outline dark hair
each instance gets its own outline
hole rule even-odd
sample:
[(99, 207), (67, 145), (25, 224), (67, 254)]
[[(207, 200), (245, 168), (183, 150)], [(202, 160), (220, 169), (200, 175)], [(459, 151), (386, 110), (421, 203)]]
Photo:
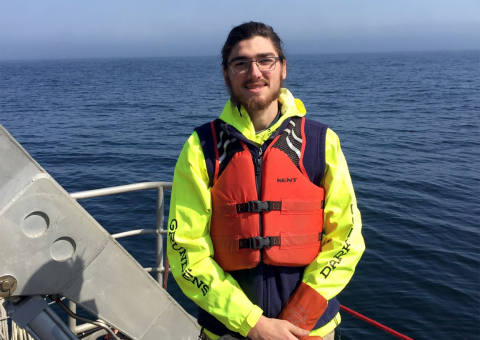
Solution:
[(285, 59), (283, 51), (283, 43), (279, 37), (275, 32), (272, 27), (259, 22), (255, 22), (251, 21), (240, 25), (235, 27), (231, 30), (223, 47), (221, 52), (222, 56), (222, 66), (226, 66), (228, 58), (234, 46), (241, 41), (253, 38), (258, 36), (270, 39), (279, 56), (282, 63)]

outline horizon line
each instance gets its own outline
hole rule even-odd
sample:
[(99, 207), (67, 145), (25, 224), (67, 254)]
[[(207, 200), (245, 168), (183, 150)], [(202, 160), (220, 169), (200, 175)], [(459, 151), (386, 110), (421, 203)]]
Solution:
[[(220, 55), (201, 54), (199, 55), (175, 55), (153, 56), (120, 56), (116, 57), (114, 56), (97, 57), (93, 56), (89, 57), (62, 57), (34, 58), (3, 59), (0, 54), (0, 62), (9, 62), (32, 61), (45, 61), (90, 60), (105, 60), (109, 59), (113, 60), (122, 59), (156, 59), (179, 58), (210, 58), (217, 57), (221, 59)], [(480, 48), (476, 49), (441, 49), (419, 50), (408, 50), (386, 51), (343, 52), (316, 52), (294, 53), (287, 53), (287, 55), (295, 56), (308, 55), (335, 55), (358, 54), (370, 54), (415, 53), (449, 52), (480, 52)]]

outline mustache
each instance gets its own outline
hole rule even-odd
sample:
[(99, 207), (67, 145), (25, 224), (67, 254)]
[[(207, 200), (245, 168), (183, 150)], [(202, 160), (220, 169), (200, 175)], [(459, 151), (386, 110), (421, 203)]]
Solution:
[(265, 85), (269, 85), (269, 81), (266, 79), (262, 78), (260, 79), (252, 80), (248, 80), (243, 83), (242, 86), (255, 85), (253, 84), (264, 83)]

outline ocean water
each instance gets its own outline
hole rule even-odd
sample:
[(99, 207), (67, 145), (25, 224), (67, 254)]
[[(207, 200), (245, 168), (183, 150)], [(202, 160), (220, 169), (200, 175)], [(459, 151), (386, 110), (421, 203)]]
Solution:
[[(338, 297), (342, 304), (414, 339), (480, 339), (480, 138), (480, 51), (407, 53), (315, 55), (287, 55), (288, 74), (285, 86), (306, 105), (308, 116), (329, 125), (339, 135), (352, 177), (363, 221), (367, 249), (351, 282)], [(27, 61), (0, 62), (0, 122), (67, 191), (74, 192), (146, 181), (171, 181), (176, 160), (184, 142), (195, 127), (218, 116), (228, 98), (221, 73), (219, 57), (195, 58), (121, 59)], [(111, 233), (133, 228), (153, 228), (155, 224), (155, 192), (150, 191), (80, 201), (82, 205)], [(390, 335), (343, 312), (342, 339), (396, 339)], [(145, 266), (155, 266), (154, 237), (145, 234), (120, 242)], [(170, 277), (168, 290), (192, 315), (197, 309), (180, 291)]]

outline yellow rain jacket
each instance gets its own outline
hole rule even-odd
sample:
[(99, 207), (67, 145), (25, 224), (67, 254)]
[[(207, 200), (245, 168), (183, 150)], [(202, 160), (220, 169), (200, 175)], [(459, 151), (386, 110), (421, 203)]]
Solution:
[[(215, 317), (229, 329), (245, 336), (256, 323), (262, 314), (262, 309), (251, 302), (231, 275), (223, 270), (213, 259), (214, 248), (209, 234), (211, 210), (212, 209), (208, 175), (204, 156), (198, 135), (195, 131), (184, 145), (175, 168), (170, 209), (167, 251), (173, 275), (182, 291), (199, 306)], [(326, 134), (325, 173), (321, 183), (326, 192), (324, 212), (325, 217), (321, 251), (313, 262), (304, 269), (303, 282), (313, 288), (327, 300), (332, 299), (343, 290), (352, 277), (355, 268), (365, 248), (361, 230), (361, 219), (346, 161), (341, 150), (338, 136), (329, 128)], [(236, 107), (229, 100), (223, 110), (220, 119), (236, 128), (247, 138), (259, 146), (263, 144), (270, 136), (288, 118), (307, 114), (302, 102), (294, 97), (287, 89), (282, 89), (279, 99), (281, 106), (281, 116), (275, 124), (257, 135), (249, 116), (242, 106), (240, 115)], [(321, 328), (313, 330), (310, 334), (324, 336), (333, 330), (340, 321), (339, 312), (333, 320)], [(350, 250), (339, 258), (339, 252), (344, 246)], [(207, 334), (214, 340), (223, 334), (216, 335), (206, 330)]]

